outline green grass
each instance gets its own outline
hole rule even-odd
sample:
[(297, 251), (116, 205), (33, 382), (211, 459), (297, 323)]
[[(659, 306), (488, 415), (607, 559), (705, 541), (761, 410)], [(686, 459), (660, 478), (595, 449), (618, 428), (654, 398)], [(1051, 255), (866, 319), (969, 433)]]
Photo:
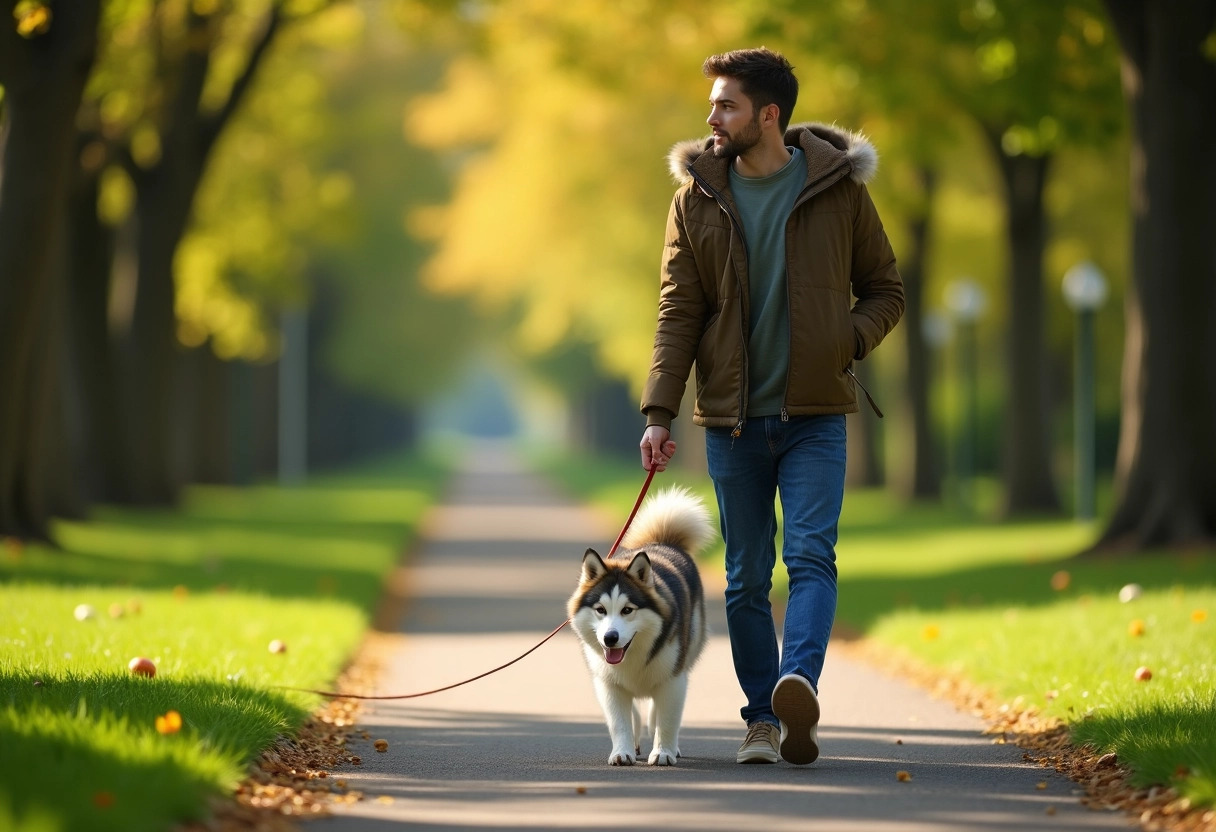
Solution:
[[(262, 749), (300, 724), (319, 698), (275, 688), (329, 686), (365, 632), (385, 574), (397, 560), (443, 478), (443, 470), (420, 459), (399, 459), (351, 476), (318, 478), (298, 489), (194, 487), (179, 511), (98, 510), (88, 521), (57, 524), (60, 551), (38, 546), (0, 546), (0, 828), (29, 832), (64, 829), (160, 830), (204, 814), (207, 798), (230, 790)], [(126, 665), (133, 656), (149, 657), (158, 665), (155, 679), (132, 677)], [(155, 731), (155, 718), (173, 709), (184, 722), (181, 733), (164, 736)], [(96, 616), (81, 622), (72, 615), (79, 604), (91, 604)], [(266, 647), (273, 638), (286, 642), (287, 652), (272, 655)]]
[[(1065, 519), (994, 523), (934, 505), (906, 506), (881, 490), (849, 490), (846, 495), (837, 550), (839, 577), (838, 632), (857, 631), (987, 687), (1003, 698), (1068, 722), (1075, 742), (1114, 752), (1134, 771), (1137, 785), (1171, 783), (1198, 804), (1216, 804), (1216, 557), (1213, 549), (1179, 553), (1151, 552), (1135, 558), (1093, 559), (1072, 557), (1093, 541), (1098, 526)], [(541, 460), (541, 466), (562, 478), (571, 490), (624, 518), (645, 476), (636, 465), (592, 459), (556, 466)], [(681, 482), (712, 499), (712, 489), (701, 479), (670, 470), (656, 484)], [(1141, 597), (1127, 604), (1119, 601), (1119, 589), (1130, 582), (1143, 586)], [(1132, 676), (1141, 665), (1152, 669), (1152, 680), (1137, 683)], [(1068, 587), (1055, 590), (1052, 576), (1067, 571)], [(706, 569), (721, 563), (721, 548), (707, 554)], [(779, 567), (774, 598), (784, 597), (784, 574)], [(1143, 621), (1143, 634), (1130, 634), (1132, 621)]]

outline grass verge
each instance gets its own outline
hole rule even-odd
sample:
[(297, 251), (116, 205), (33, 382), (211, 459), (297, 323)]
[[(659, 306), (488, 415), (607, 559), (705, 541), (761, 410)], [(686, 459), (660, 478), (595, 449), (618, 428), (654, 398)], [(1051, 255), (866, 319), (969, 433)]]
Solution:
[[(838, 623), (992, 690), (998, 697), (1067, 723), (1075, 743), (1114, 753), (1133, 772), (1133, 785), (1169, 784), (1198, 806), (1216, 803), (1216, 626), (1216, 549), (1183, 553), (1147, 552), (1136, 558), (1093, 560), (1072, 557), (1092, 541), (1097, 527), (1060, 519), (997, 524), (978, 520), (938, 506), (906, 506), (881, 490), (849, 490), (846, 495), (837, 550), (839, 577)], [(621, 515), (630, 507), (644, 476), (636, 464), (589, 459), (578, 464), (540, 465), (581, 496)], [(679, 482), (712, 499), (712, 489), (704, 479), (669, 470), (656, 485)], [(1130, 583), (1142, 588), (1135, 600), (1120, 602), (1120, 590)], [(779, 567), (774, 595), (784, 594), (784, 573)], [(1140, 667), (1148, 668), (1153, 678), (1142, 682), (1133, 678)], [(721, 564), (721, 548), (707, 554), (706, 564)]]
[[(159, 830), (203, 816), (208, 798), (229, 792), (261, 750), (299, 725), (319, 700), (275, 686), (322, 687), (332, 682), (366, 628), (382, 584), (443, 480), (444, 471), (424, 459), (404, 458), (346, 476), (315, 478), (299, 489), (198, 487), (190, 490), (180, 511), (98, 510), (88, 522), (59, 523), (55, 532), (63, 550), (6, 542), (0, 552), (0, 828), (29, 832), (97, 828)], [(133, 677), (126, 664), (138, 655), (156, 663), (156, 678)], [(181, 730), (161, 734), (156, 721), (172, 710), (181, 715)], [(267, 649), (275, 638), (287, 646), (283, 653)]]

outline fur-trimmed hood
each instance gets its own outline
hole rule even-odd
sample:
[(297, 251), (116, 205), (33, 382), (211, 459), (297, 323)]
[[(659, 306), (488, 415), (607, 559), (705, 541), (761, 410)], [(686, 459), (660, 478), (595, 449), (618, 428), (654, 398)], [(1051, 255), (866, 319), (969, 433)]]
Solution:
[[(862, 134), (819, 123), (802, 123), (788, 126), (785, 135), (785, 144), (802, 148), (808, 164), (808, 181), (818, 181), (844, 165), (849, 165), (849, 176), (854, 182), (864, 185), (873, 179), (878, 167), (878, 154), (872, 143)], [(683, 141), (671, 147), (667, 158), (670, 172), (676, 182), (682, 186), (694, 180), (693, 170), (719, 191), (725, 188), (729, 180), (729, 160), (716, 157), (711, 153), (713, 136)]]

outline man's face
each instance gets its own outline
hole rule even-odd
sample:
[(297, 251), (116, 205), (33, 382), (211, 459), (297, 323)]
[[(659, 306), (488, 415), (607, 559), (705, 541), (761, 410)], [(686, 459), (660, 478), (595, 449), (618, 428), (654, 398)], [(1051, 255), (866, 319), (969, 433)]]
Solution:
[(737, 80), (723, 76), (715, 80), (710, 95), (711, 111), (707, 121), (714, 134), (713, 150), (716, 157), (731, 157), (743, 154), (759, 143), (761, 136), (759, 113), (750, 100), (741, 90)]

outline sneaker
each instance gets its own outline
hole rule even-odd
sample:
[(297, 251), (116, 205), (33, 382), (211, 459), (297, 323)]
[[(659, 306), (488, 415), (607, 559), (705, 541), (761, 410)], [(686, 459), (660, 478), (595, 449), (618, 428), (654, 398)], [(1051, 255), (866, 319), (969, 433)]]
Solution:
[(779, 732), (778, 726), (766, 721), (758, 721), (749, 725), (746, 736), (737, 753), (736, 763), (775, 763), (781, 758), (778, 750)]
[(774, 712), (781, 722), (779, 748), (780, 757), (790, 763), (800, 765), (808, 764), (816, 760), (819, 755), (817, 728), (820, 716), (820, 708), (813, 688), (808, 680), (798, 674), (788, 674), (780, 678), (772, 694), (771, 703)]

